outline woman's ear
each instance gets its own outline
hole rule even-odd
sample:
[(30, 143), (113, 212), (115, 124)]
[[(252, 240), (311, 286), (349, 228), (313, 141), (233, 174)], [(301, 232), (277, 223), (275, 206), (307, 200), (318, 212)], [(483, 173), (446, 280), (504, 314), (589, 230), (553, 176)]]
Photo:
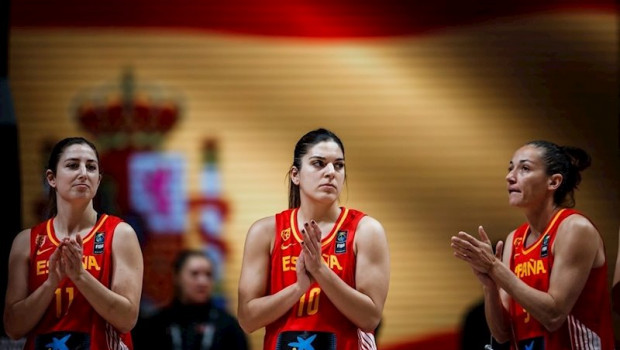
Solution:
[(299, 185), (300, 182), (299, 177), (299, 171), (297, 167), (296, 166), (292, 166), (290, 172), (290, 176), (291, 180), (295, 185)]
[(557, 190), (561, 184), (563, 180), (563, 176), (560, 174), (554, 174), (550, 176), (549, 181), (549, 189), (553, 190)]
[(53, 188), (56, 186), (54, 173), (50, 170), (46, 170), (46, 180), (50, 187)]

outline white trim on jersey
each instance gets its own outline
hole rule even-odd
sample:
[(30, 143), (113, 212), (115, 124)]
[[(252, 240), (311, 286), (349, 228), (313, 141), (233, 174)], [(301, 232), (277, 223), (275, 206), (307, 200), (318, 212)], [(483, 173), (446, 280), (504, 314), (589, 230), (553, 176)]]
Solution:
[(569, 314), (568, 319), (568, 326), (571, 342), (572, 348), (575, 350), (598, 350), (602, 349), (601, 340), (600, 336), (587, 327), (573, 316)]
[(359, 329), (357, 329), (358, 336), (359, 350), (377, 350), (375, 338), (373, 334), (364, 332)]

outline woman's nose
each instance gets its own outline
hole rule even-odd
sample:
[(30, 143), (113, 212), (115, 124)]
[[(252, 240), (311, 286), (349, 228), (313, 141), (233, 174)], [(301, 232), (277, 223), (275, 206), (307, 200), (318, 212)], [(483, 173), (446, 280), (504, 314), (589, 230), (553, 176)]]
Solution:
[(329, 163), (328, 163), (325, 168), (326, 170), (326, 175), (331, 176), (335, 173), (335, 169), (333, 164)]

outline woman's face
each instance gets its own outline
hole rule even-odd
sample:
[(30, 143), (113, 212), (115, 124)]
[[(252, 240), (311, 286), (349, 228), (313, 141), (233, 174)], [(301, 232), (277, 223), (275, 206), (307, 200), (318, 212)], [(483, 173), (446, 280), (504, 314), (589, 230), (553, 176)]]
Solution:
[(293, 168), (291, 172), (291, 178), (294, 183), (300, 186), (300, 192), (302, 199), (305, 197), (320, 202), (332, 202), (338, 199), (340, 193), (343, 187), (345, 176), (345, 164), (343, 152), (338, 144), (333, 141), (323, 141), (309, 148), (308, 152), (301, 158), (301, 169)]
[(190, 256), (186, 261), (176, 277), (176, 281), (179, 292), (179, 299), (186, 304), (201, 304), (207, 302), (211, 296), (213, 284), (213, 268), (211, 263), (207, 258), (199, 256)]
[(89, 146), (85, 144), (74, 144), (69, 146), (62, 152), (57, 165), (55, 174), (49, 169), (46, 174), (48, 182), (50, 186), (56, 189), (58, 196), (68, 200), (78, 198), (91, 199), (96, 195), (101, 178), (98, 161), (95, 151)]
[(526, 145), (517, 150), (514, 154), (509, 164), (508, 173), (506, 176), (509, 199), (509, 204), (518, 207), (534, 207), (541, 204), (548, 196), (552, 196), (556, 187), (552, 178), (546, 174), (546, 168), (542, 158), (543, 149), (530, 145)]

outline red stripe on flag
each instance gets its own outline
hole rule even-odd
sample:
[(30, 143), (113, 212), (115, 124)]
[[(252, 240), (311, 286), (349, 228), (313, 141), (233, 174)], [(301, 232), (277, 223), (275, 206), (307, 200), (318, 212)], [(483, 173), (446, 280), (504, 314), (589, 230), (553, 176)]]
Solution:
[(419, 34), (442, 28), (480, 22), (494, 18), (540, 12), (567, 10), (592, 10), (616, 13), (616, 1), (602, 0), (534, 0), (506, 1), (476, 0), (450, 1), (446, 0), (410, 2), (389, 0), (352, 0), (330, 1), (303, 0), (265, 0), (261, 1), (247, 0), (103, 0), (99, 1), (67, 0), (15, 0), (12, 4), (11, 25), (15, 27), (118, 27), (163, 28), (222, 31), (254, 35), (331, 38), (394, 36)]

